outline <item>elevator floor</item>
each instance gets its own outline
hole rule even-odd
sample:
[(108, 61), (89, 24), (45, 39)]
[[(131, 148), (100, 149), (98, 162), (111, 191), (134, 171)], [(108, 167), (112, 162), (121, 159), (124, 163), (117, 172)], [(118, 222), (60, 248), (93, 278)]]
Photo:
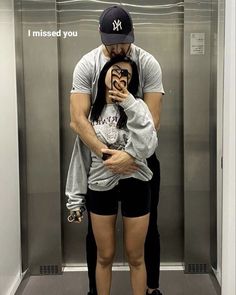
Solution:
[[(87, 272), (66, 272), (61, 275), (45, 276), (32, 276), (22, 282), (15, 295), (87, 295), (87, 287), (88, 285)], [(164, 295), (217, 295), (220, 293), (216, 291), (214, 281), (209, 274), (186, 274), (182, 271), (162, 271), (160, 281), (161, 289)], [(111, 295), (132, 295), (130, 287), (129, 274), (127, 271), (113, 271), (113, 278)]]

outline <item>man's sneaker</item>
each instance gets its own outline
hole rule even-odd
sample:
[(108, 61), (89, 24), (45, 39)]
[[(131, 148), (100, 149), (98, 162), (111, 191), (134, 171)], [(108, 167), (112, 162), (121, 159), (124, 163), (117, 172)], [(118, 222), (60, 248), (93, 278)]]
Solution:
[(155, 290), (150, 294), (147, 292), (149, 291), (146, 291), (146, 295), (163, 295), (162, 294), (160, 291), (160, 290), (157, 289)]

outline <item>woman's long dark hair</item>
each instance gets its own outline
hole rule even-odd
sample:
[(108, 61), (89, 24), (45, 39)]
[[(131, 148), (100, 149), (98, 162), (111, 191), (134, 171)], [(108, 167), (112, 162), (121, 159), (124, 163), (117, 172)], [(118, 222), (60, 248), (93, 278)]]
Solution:
[[(98, 119), (101, 114), (105, 104), (106, 104), (106, 95), (105, 97), (106, 91), (105, 78), (107, 72), (111, 66), (119, 62), (126, 62), (130, 64), (132, 68), (132, 76), (127, 88), (130, 93), (135, 97), (138, 90), (139, 83), (139, 79), (137, 67), (136, 63), (132, 61), (129, 57), (125, 56), (115, 56), (110, 59), (104, 66), (101, 71), (100, 74), (98, 82), (98, 88), (96, 98), (94, 103), (93, 106), (90, 117), (91, 121), (98, 121)], [(127, 117), (122, 107), (118, 105), (119, 112), (120, 116), (119, 120), (117, 123), (117, 127), (121, 129), (121, 128), (125, 126), (127, 121)]]

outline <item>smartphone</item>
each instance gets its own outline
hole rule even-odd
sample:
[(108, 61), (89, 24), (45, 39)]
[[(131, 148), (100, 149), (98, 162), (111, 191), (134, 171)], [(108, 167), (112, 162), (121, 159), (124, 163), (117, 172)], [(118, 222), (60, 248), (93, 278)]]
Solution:
[(126, 69), (122, 69), (118, 68), (116, 69), (112, 69), (111, 74), (111, 89), (115, 89), (119, 91), (123, 90), (121, 89), (118, 83), (120, 83), (124, 86), (123, 87), (127, 88), (128, 84), (128, 70)]
[[(118, 69), (112, 69), (111, 74), (111, 89), (114, 90), (122, 91), (122, 89), (117, 82), (122, 83), (122, 84), (126, 89), (128, 85), (128, 70), (126, 69), (116, 68)], [(112, 102), (114, 103), (118, 102), (116, 100), (112, 99)]]

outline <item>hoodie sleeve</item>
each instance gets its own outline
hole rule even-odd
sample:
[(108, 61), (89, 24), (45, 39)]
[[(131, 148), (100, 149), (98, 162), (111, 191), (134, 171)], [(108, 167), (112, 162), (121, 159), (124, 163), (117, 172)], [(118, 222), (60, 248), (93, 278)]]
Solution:
[(91, 162), (91, 156), (90, 151), (83, 143), (77, 135), (75, 142), (72, 154), (68, 172), (67, 177), (65, 194), (68, 198), (68, 202), (67, 200), (66, 206), (69, 210), (73, 210), (75, 211), (79, 209), (83, 211), (85, 210), (85, 196), (87, 192), (87, 177), (89, 170)]
[(123, 108), (127, 116), (127, 127), (129, 131), (129, 138), (127, 143), (125, 147), (125, 151), (137, 159), (145, 159), (149, 157), (154, 153), (158, 143), (157, 133), (154, 124), (151, 114), (147, 106), (143, 100), (139, 99), (135, 99), (131, 93), (123, 102), (119, 103)]

